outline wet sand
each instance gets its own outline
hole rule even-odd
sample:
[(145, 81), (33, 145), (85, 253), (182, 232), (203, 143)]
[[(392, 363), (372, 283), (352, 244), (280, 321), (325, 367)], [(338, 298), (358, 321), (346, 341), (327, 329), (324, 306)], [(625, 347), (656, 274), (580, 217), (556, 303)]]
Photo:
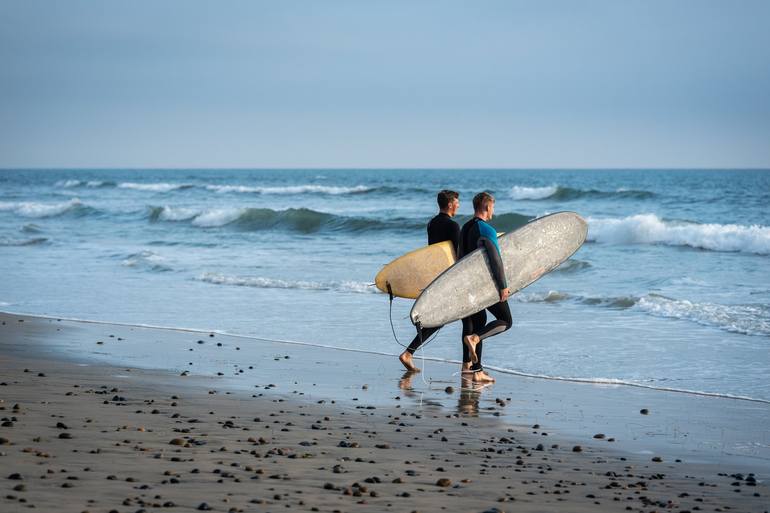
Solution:
[[(698, 463), (660, 454), (640, 454), (624, 450), (624, 440), (610, 441), (614, 433), (598, 433), (583, 440), (545, 423), (522, 425), (499, 413), (515, 406), (520, 415), (543, 408), (542, 399), (495, 397), (496, 409), (479, 408), (479, 394), (450, 384), (434, 385), (427, 400), (418, 402), (411, 387), (379, 393), (377, 402), (368, 400), (380, 374), (395, 382), (390, 360), (374, 375), (362, 375), (360, 366), (327, 366), (316, 353), (293, 353), (289, 359), (278, 356), (274, 349), (266, 350), (265, 360), (277, 366), (254, 364), (251, 389), (232, 387), (227, 375), (196, 375), (188, 370), (166, 371), (109, 365), (75, 351), (50, 350), (57, 340), (78, 340), (95, 347), (124, 342), (121, 330), (109, 325), (82, 326), (0, 313), (0, 456), (1, 510), (124, 512), (167, 510), (258, 511), (650, 511), (768, 511), (767, 479), (752, 466), (710, 457), (706, 452)], [(313, 384), (339, 380), (350, 369), (346, 400), (332, 401)], [(132, 337), (151, 345), (173, 337), (157, 330), (131, 330)], [(450, 410), (429, 399), (443, 396), (458, 406)], [(195, 345), (201, 335), (175, 334)], [(205, 345), (216, 347), (219, 336), (210, 336)]]

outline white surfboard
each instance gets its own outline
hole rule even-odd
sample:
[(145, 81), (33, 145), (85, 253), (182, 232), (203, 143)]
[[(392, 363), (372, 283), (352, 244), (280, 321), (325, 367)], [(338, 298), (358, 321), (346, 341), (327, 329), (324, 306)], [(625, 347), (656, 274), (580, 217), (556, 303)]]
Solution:
[[(587, 236), (587, 222), (575, 212), (560, 212), (536, 219), (521, 228), (498, 239), (507, 282), (512, 293), (521, 290), (552, 270), (566, 260), (580, 248)], [(441, 326), (470, 315), (499, 302), (499, 292), (493, 278), (486, 251), (478, 248), (441, 274), (423, 290), (411, 310), (410, 316), (413, 323), (424, 328)]]

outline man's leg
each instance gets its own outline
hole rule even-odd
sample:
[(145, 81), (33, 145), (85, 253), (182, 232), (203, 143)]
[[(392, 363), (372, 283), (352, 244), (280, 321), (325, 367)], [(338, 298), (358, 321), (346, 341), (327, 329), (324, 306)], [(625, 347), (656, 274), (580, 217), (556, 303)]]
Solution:
[(488, 310), (494, 315), (495, 320), (484, 326), (477, 334), (480, 340), (482, 340), (499, 334), (509, 329), (512, 325), (512, 319), (510, 309), (507, 301), (497, 303), (489, 307)]
[(414, 338), (407, 348), (399, 357), (399, 359), (406, 369), (410, 371), (419, 371), (420, 369), (413, 365), (413, 354), (419, 347), (427, 341), (430, 336), (438, 331), (442, 327), (437, 327), (433, 328), (422, 328), (420, 332)]
[[(486, 324), (486, 311), (483, 310), (463, 319), (463, 331), (462, 335), (463, 347), (463, 356), (464, 368), (467, 366), (464, 364), (477, 364), (481, 345), (477, 335), (477, 331)], [(468, 365), (470, 370), (473, 365)]]
[(499, 334), (510, 328), (512, 324), (512, 320), (509, 306), (507, 302), (502, 302), (491, 306), (487, 309), (495, 316), (496, 320), (491, 322), (483, 327), (478, 334), (479, 340), (476, 350), (478, 361), (471, 369), (475, 371), (474, 376), (474, 380), (482, 382), (493, 382), (496, 380), (484, 371), (481, 362), (481, 353), (480, 349), (483, 344), (483, 339)]

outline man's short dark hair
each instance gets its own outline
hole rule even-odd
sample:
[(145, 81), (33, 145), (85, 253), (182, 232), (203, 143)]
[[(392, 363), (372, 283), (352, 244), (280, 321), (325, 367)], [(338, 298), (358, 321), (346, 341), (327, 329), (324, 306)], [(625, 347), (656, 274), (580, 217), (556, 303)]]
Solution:
[(478, 212), (484, 209), (489, 202), (494, 202), (495, 200), (493, 196), (487, 192), (481, 192), (476, 194), (473, 199), (473, 203), (474, 211)]
[(441, 190), (437, 195), (437, 201), (439, 208), (443, 210), (448, 208), (451, 202), (455, 199), (459, 199), (459, 193), (455, 191), (449, 190)]

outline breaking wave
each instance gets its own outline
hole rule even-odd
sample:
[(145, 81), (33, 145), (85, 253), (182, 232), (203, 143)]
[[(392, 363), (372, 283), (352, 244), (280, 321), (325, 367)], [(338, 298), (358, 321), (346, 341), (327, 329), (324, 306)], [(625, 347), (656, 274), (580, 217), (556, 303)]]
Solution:
[(554, 185), (538, 187), (513, 186), (509, 194), (512, 199), (517, 200), (543, 200), (545, 199), (566, 201), (583, 198), (617, 198), (640, 199), (648, 199), (656, 196), (653, 192), (641, 190), (636, 190), (620, 188), (614, 191), (604, 191), (593, 189), (579, 189)]
[(577, 295), (551, 290), (546, 292), (519, 292), (512, 297), (513, 301), (520, 303), (549, 303), (553, 304), (568, 301), (580, 304), (619, 310), (635, 310), (652, 316), (684, 320), (734, 333), (758, 336), (770, 336), (770, 305), (760, 304), (747, 304), (729, 305), (676, 299), (653, 293), (640, 296), (593, 297)]
[(215, 273), (204, 273), (197, 277), (196, 280), (218, 285), (245, 286), (245, 287), (314, 290), (330, 290), (342, 292), (359, 293), (378, 293), (379, 291), (371, 284), (353, 281), (305, 281), (285, 280), (261, 277), (247, 277), (227, 275)]
[(350, 194), (362, 194), (377, 191), (381, 191), (394, 190), (391, 188), (379, 187), (371, 187), (360, 185), (350, 187), (307, 184), (308, 185), (284, 186), (273, 186), (275, 187), (261, 186), (225, 185), (205, 185), (204, 188), (208, 190), (220, 193), (233, 193), (272, 194), (281, 195), (316, 194), (341, 195)]
[(73, 214), (79, 216), (87, 215), (91, 213), (95, 213), (97, 209), (84, 205), (78, 198), (74, 198), (68, 201), (57, 203), (19, 202), (0, 202), (0, 211), (8, 211), (25, 218), (46, 218), (59, 216), (65, 214)]
[(166, 272), (174, 270), (166, 263), (164, 258), (154, 252), (145, 250), (140, 252), (129, 255), (122, 261), (122, 266), (147, 270), (157, 272)]
[(159, 192), (167, 192), (177, 190), (194, 188), (194, 185), (190, 184), (168, 183), (145, 183), (123, 182), (116, 185), (118, 188), (142, 191)]
[(75, 180), (72, 179), (68, 180), (62, 180), (55, 183), (56, 187), (71, 188), (82, 187), (95, 188), (115, 186), (117, 183), (110, 181), (93, 181)]
[(589, 218), (588, 241), (613, 244), (661, 244), (671, 246), (683, 246), (714, 251), (747, 253), (763, 255), (770, 255), (770, 227), (758, 225), (747, 226), (732, 224), (701, 224), (689, 222), (664, 221), (653, 214), (641, 214), (618, 219), (613, 218), (605, 219)]
[(298, 209), (276, 210), (265, 208), (223, 208), (199, 210), (183, 207), (150, 207), (149, 218), (151, 222), (166, 221), (187, 221), (194, 226), (203, 228), (230, 227), (245, 231), (254, 231), (276, 229), (285, 229), (306, 234), (327, 231), (362, 232), (370, 230), (411, 230), (424, 228), (424, 220), (419, 222), (403, 219), (390, 219), (386, 220), (358, 217), (350, 217), (321, 212), (303, 208)]
[(161, 193), (195, 188), (220, 193), (238, 193), (272, 195), (290, 195), (313, 194), (333, 195), (364, 194), (374, 192), (389, 192), (398, 191), (396, 187), (382, 186), (376, 187), (363, 185), (349, 186), (338, 186), (311, 184), (284, 186), (263, 186), (211, 184), (175, 183), (165, 183), (123, 182), (117, 183), (113, 181), (90, 181), (69, 179), (56, 182), (54, 186), (62, 188), (90, 188), (113, 187), (132, 190)]
[(649, 294), (638, 299), (634, 306), (635, 308), (655, 316), (687, 320), (703, 325), (714, 327), (730, 332), (751, 335), (770, 336), (770, 306), (761, 304), (726, 305), (711, 303), (701, 303), (674, 299), (655, 294)]

